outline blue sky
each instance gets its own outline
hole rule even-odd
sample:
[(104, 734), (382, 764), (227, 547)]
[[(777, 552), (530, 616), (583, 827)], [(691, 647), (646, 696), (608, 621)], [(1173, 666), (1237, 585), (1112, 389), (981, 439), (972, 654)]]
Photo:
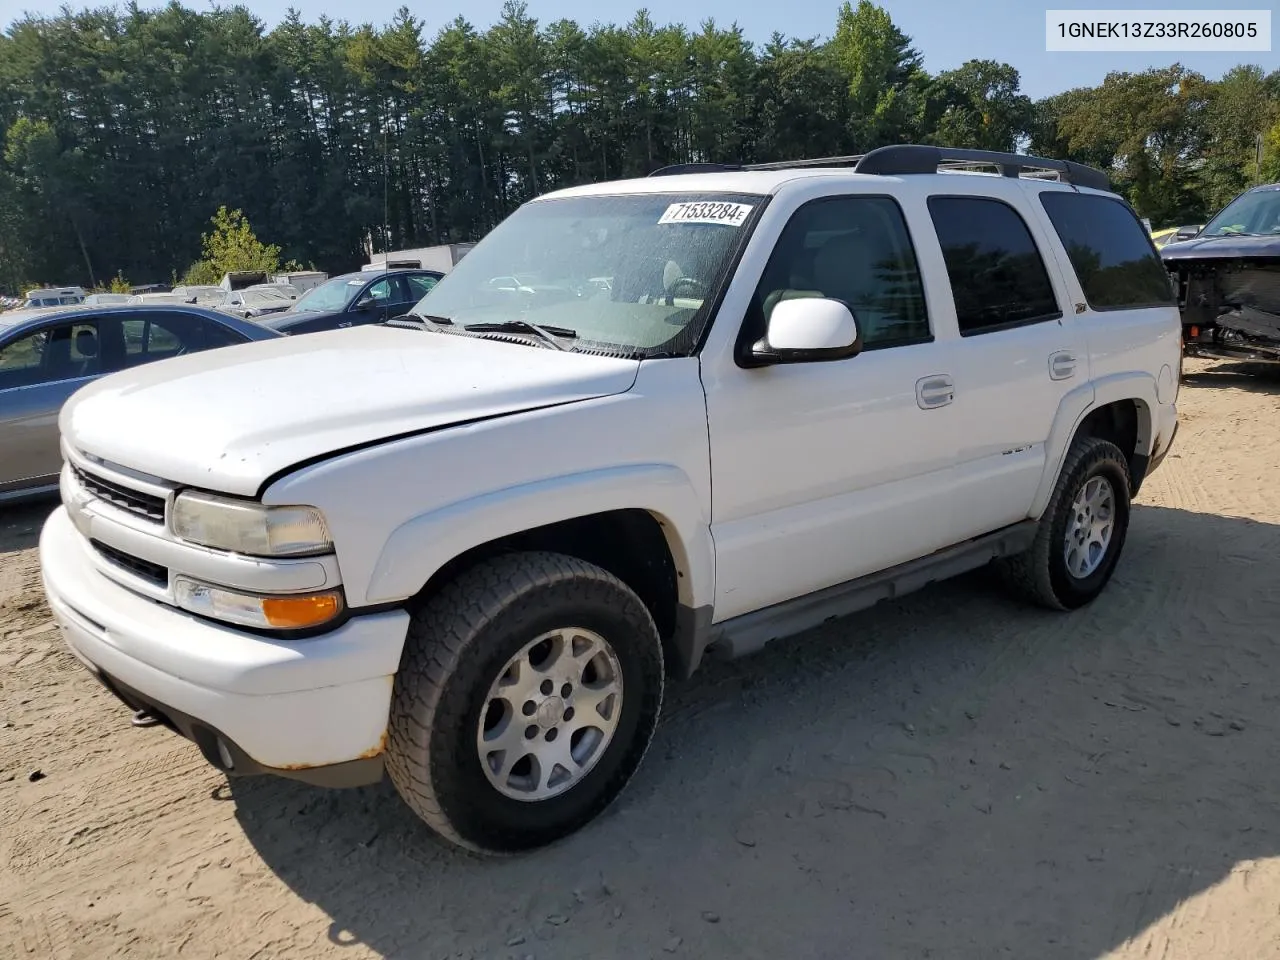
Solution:
[[(920, 50), (931, 73), (951, 68), (971, 58), (997, 59), (1011, 64), (1020, 71), (1024, 92), (1035, 98), (1076, 86), (1097, 84), (1111, 70), (1139, 70), (1178, 61), (1215, 79), (1238, 62), (1254, 62), (1269, 70), (1280, 68), (1280, 58), (1274, 38), (1271, 53), (1158, 54), (1048, 53), (1044, 50), (1045, 9), (1275, 9), (1276, 0), (1047, 0), (878, 0)], [(691, 29), (708, 17), (726, 26), (736, 21), (752, 41), (764, 42), (775, 30), (792, 37), (829, 36), (840, 0), (788, 0), (784, 3), (758, 2), (750, 7), (739, 0), (651, 0), (645, 5), (657, 23), (682, 22)], [(290, 5), (298, 8), (308, 20), (322, 15), (359, 22), (385, 23), (405, 0), (246, 0), (248, 6), (270, 26), (278, 22)], [(597, 21), (624, 24), (641, 4), (632, 0), (528, 0), (529, 11), (543, 23), (567, 17), (585, 26)], [(499, 14), (503, 0), (435, 0), (429, 5), (407, 4), (431, 34), (461, 12), (479, 28), (489, 25)], [(0, 22), (6, 26), (26, 12), (55, 15), (63, 0), (0, 0)], [(189, 6), (205, 6), (200, 0), (184, 0)], [(72, 7), (100, 4), (72, 2)], [(1272, 17), (1280, 25), (1279, 10)]]

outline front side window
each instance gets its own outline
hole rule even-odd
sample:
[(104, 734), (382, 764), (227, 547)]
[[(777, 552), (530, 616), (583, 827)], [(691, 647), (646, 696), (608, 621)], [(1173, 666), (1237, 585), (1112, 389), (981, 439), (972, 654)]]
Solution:
[(928, 205), (948, 270), (961, 336), (992, 332), (1031, 323), (1057, 319), (1062, 316), (1043, 259), (1025, 222), (1013, 208), (1002, 201), (984, 198), (930, 196)]
[(1041, 194), (1041, 202), (1065, 249), (1090, 307), (1095, 310), (1170, 305), (1175, 302), (1169, 277), (1136, 215), (1120, 201), (1098, 195), (1046, 191)]
[(882, 197), (843, 197), (811, 201), (800, 208), (785, 226), (755, 293), (748, 320), (747, 339), (752, 343), (766, 332), (769, 315), (780, 300), (819, 296), (844, 302), (853, 313), (866, 350), (928, 341), (932, 338), (920, 274), (903, 214), (895, 201)]
[(98, 374), (101, 370), (97, 324), (81, 322), (48, 328), (20, 337), (0, 348), (0, 389), (78, 379)]
[(754, 195), (721, 193), (645, 194), (566, 197), (527, 202), (476, 246), (418, 302), (411, 313), (449, 320), (446, 330), (473, 325), (524, 321), (574, 332), (569, 346), (641, 356), (684, 355), (695, 350), (719, 289), (766, 198)]

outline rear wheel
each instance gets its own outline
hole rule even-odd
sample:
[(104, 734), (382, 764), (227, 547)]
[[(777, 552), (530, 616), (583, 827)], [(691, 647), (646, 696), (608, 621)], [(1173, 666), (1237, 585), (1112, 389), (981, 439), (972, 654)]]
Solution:
[(391, 778), (406, 803), (444, 839), (473, 852), (501, 854), (542, 846), (575, 831), (599, 814), (616, 798), (638, 768), (654, 732), (662, 701), (664, 676), (661, 641), (649, 611), (628, 586), (604, 570), (569, 556), (526, 552), (499, 558), (467, 570), (413, 616), (401, 668), (395, 681), (387, 762)]
[(1110, 579), (1121, 554), (1129, 523), (1131, 482), (1127, 460), (1115, 443), (1095, 437), (1078, 438), (1072, 445), (1031, 547), (1020, 555), (995, 561), (998, 568), (1015, 591), (1039, 605), (1060, 611), (1083, 607), (1099, 595)]

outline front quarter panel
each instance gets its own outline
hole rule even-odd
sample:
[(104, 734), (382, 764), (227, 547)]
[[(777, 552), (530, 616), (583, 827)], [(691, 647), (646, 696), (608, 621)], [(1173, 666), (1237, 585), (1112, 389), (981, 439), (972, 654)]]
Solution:
[(710, 485), (705, 405), (695, 357), (644, 361), (630, 392), (451, 427), (358, 450), (298, 470), (271, 484), (263, 495), (266, 503), (305, 503), (320, 507), (329, 523), (349, 604), (354, 608), (402, 601), (414, 595), (446, 562), (472, 547), (544, 524), (612, 509), (649, 509), (662, 524), (678, 568), (681, 602), (694, 607), (711, 603), (714, 591), (714, 563), (709, 531)]

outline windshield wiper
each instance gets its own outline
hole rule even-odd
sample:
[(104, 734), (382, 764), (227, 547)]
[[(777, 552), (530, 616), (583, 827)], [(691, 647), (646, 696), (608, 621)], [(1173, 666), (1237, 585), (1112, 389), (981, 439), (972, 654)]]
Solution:
[(440, 325), (452, 325), (452, 319), (448, 317), (428, 314), (422, 314), (411, 311), (404, 316), (428, 321)]
[(578, 336), (577, 331), (570, 328), (551, 326), (546, 327), (521, 319), (497, 322), (475, 323), (464, 326), (463, 329), (469, 332), (478, 332), (512, 333), (533, 332), (559, 350), (570, 351), (571, 347), (562, 343), (556, 338), (572, 339)]

